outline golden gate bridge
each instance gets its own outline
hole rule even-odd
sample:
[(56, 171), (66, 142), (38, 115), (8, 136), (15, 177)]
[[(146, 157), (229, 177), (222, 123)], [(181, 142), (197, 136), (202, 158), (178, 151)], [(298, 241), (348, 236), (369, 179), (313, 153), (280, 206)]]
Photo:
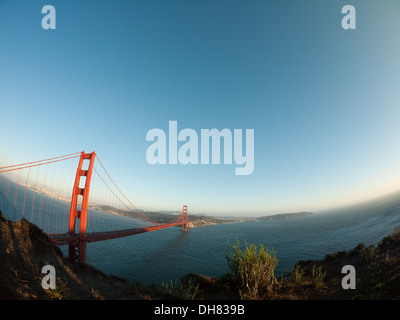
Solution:
[[(19, 218), (29, 220), (34, 223), (47, 234), (50, 240), (57, 245), (68, 245), (69, 260), (85, 263), (87, 243), (114, 239), (159, 230), (170, 227), (181, 226), (183, 231), (187, 231), (188, 219), (187, 205), (183, 205), (183, 211), (171, 216), (168, 222), (158, 222), (151, 218), (133, 205), (112, 179), (95, 152), (87, 153), (83, 151), (76, 153), (25, 163), (0, 167), (0, 192), (4, 194), (1, 198), (6, 216), (12, 216), (15, 220)], [(64, 168), (65, 163), (69, 163), (69, 168)], [(77, 159), (79, 164), (75, 170)]]

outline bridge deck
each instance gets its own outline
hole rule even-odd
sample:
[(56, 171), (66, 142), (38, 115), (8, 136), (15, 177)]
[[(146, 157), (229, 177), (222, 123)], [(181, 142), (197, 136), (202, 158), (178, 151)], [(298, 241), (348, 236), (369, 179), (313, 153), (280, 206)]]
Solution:
[(162, 224), (154, 226), (131, 229), (119, 230), (115, 231), (95, 232), (87, 233), (83, 235), (77, 234), (71, 234), (67, 233), (63, 234), (47, 234), (52, 242), (58, 245), (65, 245), (75, 241), (77, 242), (80, 241), (94, 242), (113, 239), (119, 238), (142, 233), (154, 231), (170, 227), (179, 226), (187, 223), (190, 221), (184, 222), (179, 222), (168, 224)]

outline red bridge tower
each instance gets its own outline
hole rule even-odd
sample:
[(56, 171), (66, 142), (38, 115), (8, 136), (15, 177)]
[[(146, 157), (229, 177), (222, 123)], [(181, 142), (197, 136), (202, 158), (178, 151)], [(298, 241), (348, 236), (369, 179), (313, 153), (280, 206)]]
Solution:
[[(96, 156), (95, 152), (87, 153), (82, 152), (79, 163), (75, 179), (72, 196), (69, 220), (69, 234), (74, 236), (75, 232), (76, 220), (79, 219), (79, 239), (71, 241), (69, 244), (69, 259), (73, 261), (86, 262), (86, 242), (85, 238), (87, 221), (87, 209), (89, 197), (90, 185), (94, 161)], [(87, 170), (82, 170), (82, 166), (85, 159), (89, 161), (89, 165)], [(85, 184), (83, 188), (79, 187), (82, 183), (81, 178), (85, 177)], [(78, 208), (80, 201), (80, 211)], [(80, 199), (78, 202), (78, 197), (82, 197)]]
[(182, 229), (183, 231), (187, 231), (188, 218), (187, 209), (187, 205), (184, 205), (183, 208), (182, 220), (184, 223), (182, 225)]

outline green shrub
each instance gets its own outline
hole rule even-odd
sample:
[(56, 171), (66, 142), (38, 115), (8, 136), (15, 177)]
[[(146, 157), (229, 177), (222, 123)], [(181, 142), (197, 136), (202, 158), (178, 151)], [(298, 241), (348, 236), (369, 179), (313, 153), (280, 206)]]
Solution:
[(199, 283), (197, 283), (196, 276), (195, 274), (188, 274), (184, 276), (183, 276), (181, 280), (181, 282), (179, 288), (181, 294), (185, 300), (193, 300), (198, 293), (199, 291)]
[(182, 276), (179, 285), (177, 280), (173, 281), (171, 280), (169, 284), (167, 283), (162, 283), (161, 289), (163, 296), (167, 296), (171, 295), (174, 296), (179, 297), (185, 300), (194, 300), (195, 296), (199, 293), (199, 283), (197, 283), (196, 276), (195, 274), (187, 274)]
[(375, 245), (370, 245), (364, 249), (363, 254), (364, 259), (369, 263), (376, 259), (378, 254), (378, 250), (373, 246)]
[(318, 266), (313, 265), (312, 274), (313, 282), (316, 286), (320, 286), (323, 285), (323, 280), (326, 275), (326, 271), (324, 272), (322, 272), (322, 268), (321, 266), (317, 267)]
[(301, 265), (298, 263), (297, 262), (294, 268), (290, 273), (290, 278), (293, 282), (295, 284), (300, 284), (303, 279), (305, 272), (302, 268), (301, 270)]
[(278, 283), (274, 275), (274, 271), (277, 265), (277, 259), (274, 251), (269, 251), (261, 245), (259, 251), (253, 243), (249, 247), (245, 241), (245, 249), (242, 248), (238, 240), (237, 244), (233, 247), (228, 243), (228, 251), (226, 255), (229, 267), (232, 273), (232, 276), (236, 284), (239, 288), (239, 293), (242, 299), (257, 299), (262, 298), (273, 292), (274, 285)]

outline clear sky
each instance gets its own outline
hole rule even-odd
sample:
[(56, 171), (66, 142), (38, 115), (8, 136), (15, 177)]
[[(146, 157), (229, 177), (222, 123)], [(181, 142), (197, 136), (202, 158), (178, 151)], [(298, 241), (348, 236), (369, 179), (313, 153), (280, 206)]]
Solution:
[[(400, 189), (400, 2), (396, 0), (336, 0), (248, 0), (164, 0), (118, 1), (0, 0), (0, 163), (4, 165), (36, 160), (81, 151), (95, 151), (114, 180), (137, 207), (147, 210), (179, 210), (186, 203), (192, 213), (255, 215), (306, 210), (313, 211), (372, 198)], [(255, 129), (254, 172), (246, 176), (235, 176), (234, 165), (150, 165), (146, 160), (146, 150), (152, 143), (145, 140), (147, 132), (156, 127), (168, 132), (169, 120), (177, 120), (178, 129), (191, 128), (200, 133), (200, 129)], [(356, 7), (356, 30), (344, 30), (341, 25), (343, 6), (348, 4)], [(42, 7), (49, 4), (56, 8), (56, 30), (42, 30)]]

